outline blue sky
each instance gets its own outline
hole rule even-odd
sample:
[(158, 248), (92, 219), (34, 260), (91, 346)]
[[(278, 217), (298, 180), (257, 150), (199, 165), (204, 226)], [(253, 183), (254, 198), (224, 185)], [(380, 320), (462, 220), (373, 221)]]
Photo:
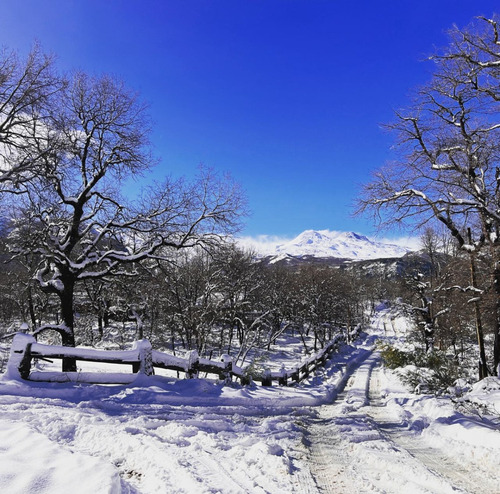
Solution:
[[(499, 2), (475, 0), (357, 0), (121, 0), (2, 0), (0, 8), (0, 45), (26, 53), (36, 38), (47, 51), (57, 55), (60, 69), (79, 69), (92, 73), (111, 73), (121, 78), (150, 104), (154, 124), (153, 143), (161, 162), (154, 175), (194, 176), (200, 164), (231, 174), (246, 192), (251, 213), (242, 234), (251, 236), (264, 235), (291, 237), (306, 229), (354, 230), (371, 236), (376, 230), (368, 218), (352, 218), (352, 206), (361, 184), (370, 179), (370, 173), (390, 159), (392, 139), (379, 126), (392, 120), (393, 110), (407, 105), (411, 89), (428, 80), (432, 65), (424, 60), (434, 49), (447, 44), (445, 31), (455, 23), (464, 27), (475, 15), (491, 16)], [(406, 233), (383, 232), (388, 236)]]

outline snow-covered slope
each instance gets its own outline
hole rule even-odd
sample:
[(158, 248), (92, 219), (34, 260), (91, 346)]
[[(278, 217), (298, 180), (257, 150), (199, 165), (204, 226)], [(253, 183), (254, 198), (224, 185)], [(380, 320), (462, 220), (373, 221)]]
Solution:
[(411, 250), (396, 245), (379, 242), (372, 240), (365, 236), (350, 232), (341, 232), (325, 230), (306, 230), (292, 240), (277, 246), (271, 255), (276, 257), (276, 260), (285, 258), (289, 256), (298, 257), (308, 256), (318, 258), (338, 258), (356, 260), (364, 260), (386, 258), (395, 258), (403, 256)]

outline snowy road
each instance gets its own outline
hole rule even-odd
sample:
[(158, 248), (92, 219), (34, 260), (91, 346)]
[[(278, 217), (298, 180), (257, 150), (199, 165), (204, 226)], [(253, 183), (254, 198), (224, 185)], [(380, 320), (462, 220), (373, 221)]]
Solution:
[[(500, 486), (497, 473), (490, 470), (482, 464), (481, 459), (467, 458), (457, 458), (452, 447), (449, 454), (414, 430), (409, 430), (408, 424), (393, 412), (392, 408), (385, 406), (383, 380), (379, 354), (361, 350), (358, 357), (359, 367), (347, 369), (344, 381), (346, 385), (333, 404), (320, 407), (316, 418), (312, 419), (308, 427), (305, 442), (308, 447), (308, 458), (310, 471), (316, 483), (316, 492), (343, 494), (371, 492), (386, 493), (468, 493), (499, 494)], [(303, 486), (304, 493), (315, 492), (307, 481)]]
[(367, 332), (362, 334), (353, 345), (344, 345), (323, 370), (319, 371), (306, 382), (296, 387), (274, 387), (228, 385), (203, 379), (176, 380), (157, 376), (148, 377), (126, 386), (110, 386), (36, 383), (0, 378), (0, 492), (12, 494), (173, 494), (238, 494), (395, 493), (400, 494), (499, 493), (498, 459), (500, 455), (500, 381), (496, 378), (484, 379), (470, 391), (468, 404), (478, 403), (488, 410), (487, 417), (471, 413), (461, 414), (447, 396), (415, 395), (404, 388), (394, 374), (380, 366), (380, 358), (374, 350), (376, 340), (399, 338), (402, 331), (388, 335), (380, 313)]

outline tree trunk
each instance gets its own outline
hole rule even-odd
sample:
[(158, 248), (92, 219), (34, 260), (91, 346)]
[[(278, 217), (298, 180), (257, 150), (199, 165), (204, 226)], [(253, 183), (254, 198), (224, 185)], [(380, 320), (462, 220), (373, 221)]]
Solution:
[(98, 313), (98, 328), (99, 338), (102, 342), (103, 336), (103, 317), (101, 313)]
[[(61, 308), (61, 312), (62, 322), (65, 328), (60, 332), (63, 346), (75, 347), (74, 326), (74, 314), (73, 305), (74, 289), (73, 285), (66, 284), (64, 290), (59, 293)], [(62, 371), (65, 372), (76, 372), (76, 360), (73, 358), (63, 358)]]
[(102, 315), (103, 319), (104, 327), (108, 327), (110, 323), (110, 313), (109, 308), (110, 304), (111, 303), (106, 300), (103, 303), (103, 313)]
[(229, 329), (228, 344), (227, 354), (228, 353), (230, 353), (232, 347), (232, 343), (234, 335), (234, 327), (232, 323)]
[(31, 281), (28, 285), (27, 291), (28, 297), (29, 311), (32, 327), (32, 328), (36, 328), (37, 326), (36, 315), (35, 313), (33, 299)]
[[(479, 380), (481, 380), (488, 376), (488, 369), (486, 359), (483, 330), (479, 300), (474, 300), (474, 306), (476, 325), (476, 330), (477, 340), (479, 348), (480, 357), (479, 364)], [(478, 288), (477, 280), (476, 269), (474, 258), (474, 254), (472, 252), (470, 256), (471, 279), (471, 283), (473, 288)]]

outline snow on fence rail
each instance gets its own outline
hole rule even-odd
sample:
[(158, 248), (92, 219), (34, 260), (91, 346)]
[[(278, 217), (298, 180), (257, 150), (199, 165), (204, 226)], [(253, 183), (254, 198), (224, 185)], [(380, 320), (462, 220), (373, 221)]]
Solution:
[[(200, 373), (215, 374), (222, 380), (230, 380), (234, 377), (239, 379), (242, 384), (248, 384), (252, 381), (258, 381), (264, 386), (272, 386), (273, 381), (286, 387), (290, 381), (298, 383), (309, 376), (314, 370), (323, 365), (344, 339), (343, 335), (338, 335), (321, 350), (293, 369), (285, 369), (283, 365), (279, 371), (272, 372), (268, 368), (261, 374), (249, 374), (243, 369), (235, 365), (229, 355), (223, 355), (220, 362), (198, 357), (197, 351), (191, 351), (186, 359), (162, 352), (153, 350), (148, 340), (136, 341), (131, 350), (117, 351), (87, 349), (39, 344), (33, 336), (18, 332), (13, 338), (6, 374), (6, 378), (45, 382), (79, 382), (99, 384), (130, 384), (140, 375), (150, 376), (154, 374), (154, 367), (166, 369), (185, 373), (187, 378), (194, 378)], [(33, 359), (52, 362), (50, 359), (63, 359), (72, 358), (76, 360), (114, 364), (128, 364), (132, 366), (132, 373), (88, 372), (60, 372), (32, 371), (31, 366)]]

